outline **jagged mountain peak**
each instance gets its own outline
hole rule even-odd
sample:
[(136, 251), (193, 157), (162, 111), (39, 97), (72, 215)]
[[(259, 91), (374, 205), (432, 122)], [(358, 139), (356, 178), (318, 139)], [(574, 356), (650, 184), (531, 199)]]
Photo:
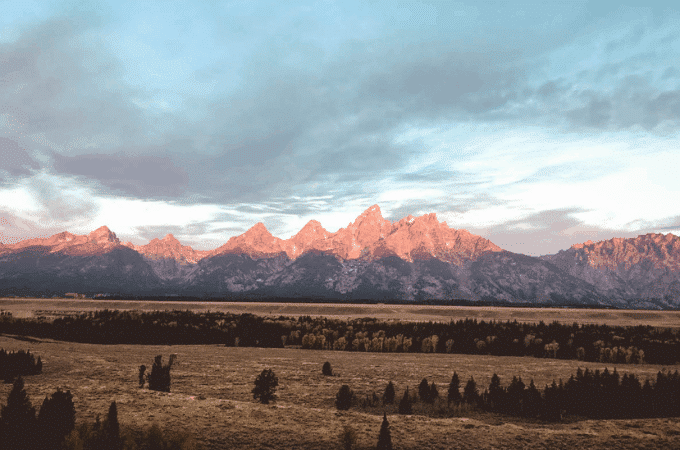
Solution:
[(262, 234), (272, 236), (268, 229), (266, 227), (262, 222), (258, 222), (249, 229), (247, 230), (245, 234)]
[(176, 244), (180, 244), (179, 240), (176, 239), (173, 234), (168, 233), (167, 235), (163, 237), (162, 241), (168, 243)]
[(120, 244), (119, 240), (113, 232), (106, 226), (102, 226), (88, 234), (88, 241), (99, 244), (105, 244), (109, 243), (116, 244)]

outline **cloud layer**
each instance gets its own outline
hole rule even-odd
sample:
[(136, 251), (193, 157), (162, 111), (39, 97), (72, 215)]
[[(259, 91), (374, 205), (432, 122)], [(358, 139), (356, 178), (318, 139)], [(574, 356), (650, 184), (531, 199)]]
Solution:
[(188, 243), (216, 246), (261, 220), (277, 235), (287, 238), (314, 217), (332, 232), (352, 220), (365, 208), (377, 202), (391, 220), (432, 211), (451, 226), (480, 233), (508, 250), (544, 255), (584, 240), (658, 231), (676, 232), (680, 210), (671, 200), (680, 189), (674, 175), (680, 167), (680, 156), (676, 156), (680, 118), (679, 16), (674, 11), (647, 5), (636, 8), (598, 2), (517, 5), (437, 2), (308, 3), (294, 4), (175, 3), (167, 5), (107, 2), (63, 2), (44, 9), (15, 6), (0, 23), (0, 210), (31, 225), (27, 234), (62, 228), (83, 232), (106, 223), (123, 238), (142, 243), (169, 230)]

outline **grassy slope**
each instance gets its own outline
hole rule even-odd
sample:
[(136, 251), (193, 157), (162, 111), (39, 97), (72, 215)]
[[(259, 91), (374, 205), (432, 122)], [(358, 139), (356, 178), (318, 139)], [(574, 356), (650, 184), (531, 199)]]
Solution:
[[(487, 386), (492, 373), (497, 372), (506, 386), (512, 375), (520, 375), (528, 382), (532, 377), (540, 388), (554, 378), (566, 378), (579, 367), (602, 368), (602, 364), (526, 358), (455, 355), (354, 353), (281, 349), (232, 348), (213, 346), (104, 346), (48, 341), (24, 341), (0, 335), (0, 347), (10, 350), (29, 349), (44, 360), (44, 374), (26, 378), (26, 387), (34, 406), (39, 407), (45, 395), (60, 387), (74, 393), (78, 420), (93, 420), (96, 413), (105, 415), (111, 400), (118, 401), (120, 423), (132, 425), (156, 422), (166, 427), (191, 430), (206, 448), (291, 448), (328, 449), (339, 448), (338, 433), (348, 423), (358, 431), (360, 448), (375, 447), (382, 417), (382, 408), (338, 412), (332, 403), (341, 384), (349, 384), (360, 399), (374, 389), (379, 395), (389, 380), (395, 382), (398, 400), (407, 384), (413, 391), (423, 377), (436, 382), (443, 396), (454, 369), (458, 372), (463, 383), (472, 375), (481, 387)], [(660, 419), (608, 421), (584, 421), (556, 424), (523, 421), (507, 417), (460, 410), (457, 417), (398, 416), (392, 406), (388, 411), (395, 449), (434, 448), (680, 448), (680, 419)], [(172, 352), (178, 355), (177, 364), (172, 371), (172, 391), (170, 395), (137, 388), (137, 371), (140, 364), (150, 366), (156, 354), (163, 354), (166, 360)], [(254, 403), (250, 394), (255, 376), (264, 368), (272, 368), (279, 378), (279, 401), (269, 406)], [(647, 365), (618, 366), (619, 371), (652, 377), (662, 367)], [(338, 375), (326, 378), (320, 373), (323, 362), (329, 360)], [(0, 403), (4, 403), (12, 385), (0, 385)]]

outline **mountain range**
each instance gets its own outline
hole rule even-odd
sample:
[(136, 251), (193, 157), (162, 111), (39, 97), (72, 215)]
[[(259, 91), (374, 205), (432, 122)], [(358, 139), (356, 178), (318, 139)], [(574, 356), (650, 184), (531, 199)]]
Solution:
[(431, 213), (417, 217), (409, 216), (393, 223), (383, 218), (379, 206), (373, 205), (345, 227), (333, 233), (326, 231), (318, 221), (311, 220), (294, 236), (286, 240), (273, 236), (261, 222), (212, 251), (199, 251), (182, 244), (170, 234), (141, 246), (121, 241), (105, 225), (85, 236), (63, 232), (47, 238), (29, 239), (13, 244), (0, 244), (0, 295), (62, 295), (75, 292), (91, 295), (174, 295), (231, 298), (269, 298), (273, 297), (387, 301), (452, 300), (517, 302), (544, 305), (591, 305), (644, 308), (680, 308), (680, 238), (671, 234), (649, 234), (627, 239), (619, 238), (575, 245), (554, 255), (534, 257), (506, 251), (486, 239), (463, 230), (453, 230)]

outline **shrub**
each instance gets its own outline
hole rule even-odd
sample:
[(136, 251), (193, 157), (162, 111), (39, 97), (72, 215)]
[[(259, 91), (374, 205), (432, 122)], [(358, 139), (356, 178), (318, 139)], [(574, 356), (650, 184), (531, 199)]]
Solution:
[(376, 450), (392, 450), (391, 434), (389, 426), (389, 422), (388, 422), (386, 417), (386, 413), (384, 413), (384, 416), (380, 431), (377, 445)]
[(322, 371), (323, 375), (328, 376), (333, 376), (333, 371), (331, 366), (329, 362), (325, 362), (322, 368)]
[(72, 395), (70, 391), (64, 392), (59, 389), (57, 391), (44, 399), (37, 418), (38, 434), (42, 446), (47, 449), (55, 449), (60, 447), (65, 438), (75, 427), (75, 415), (76, 413)]
[(135, 444), (133, 448), (137, 449), (150, 450), (160, 449), (165, 450), (193, 450), (197, 448), (196, 444), (191, 434), (180, 432), (174, 432), (161, 429), (158, 424), (154, 424), (142, 431), (138, 437), (134, 440)]
[(271, 369), (264, 369), (256, 378), (254, 382), (255, 386), (252, 391), (254, 399), (259, 399), (260, 403), (267, 404), (271, 401), (275, 401), (276, 397), (275, 392), (278, 385), (278, 379)]
[(139, 377), (139, 387), (142, 388), (144, 387), (145, 381), (145, 377), (146, 367), (145, 365), (141, 365), (139, 368), (138, 379)]
[(399, 414), (403, 414), (405, 415), (412, 414), (412, 406), (411, 399), (409, 395), (408, 386), (399, 404)]
[(13, 387), (8, 396), (7, 404), (0, 409), (0, 449), (23, 450), (32, 450), (35, 448), (34, 441), (36, 426), (36, 420), (35, 409), (32, 405), (24, 388), (24, 383), (23, 379), (20, 375), (14, 382)]
[(345, 425), (342, 430), (340, 434), (340, 440), (343, 450), (352, 450), (356, 447), (357, 439), (357, 434), (355, 430), (349, 425)]
[[(121, 448), (128, 450), (195, 450), (197, 447), (192, 435), (183, 431), (163, 430), (156, 423), (148, 427), (140, 429), (129, 429), (121, 430), (119, 443)], [(101, 423), (98, 417), (94, 424), (82, 424), (67, 436), (63, 448), (67, 450), (101, 450), (111, 448), (107, 443), (106, 434), (107, 422)]]
[(342, 385), (337, 394), (336, 395), (336, 402), (335, 402), (337, 410), (347, 410), (351, 407), (352, 401), (354, 397), (354, 394), (348, 385)]
[(384, 392), (383, 399), (383, 404), (392, 404), (394, 403), (395, 395), (395, 390), (394, 385), (391, 380), (386, 387)]

